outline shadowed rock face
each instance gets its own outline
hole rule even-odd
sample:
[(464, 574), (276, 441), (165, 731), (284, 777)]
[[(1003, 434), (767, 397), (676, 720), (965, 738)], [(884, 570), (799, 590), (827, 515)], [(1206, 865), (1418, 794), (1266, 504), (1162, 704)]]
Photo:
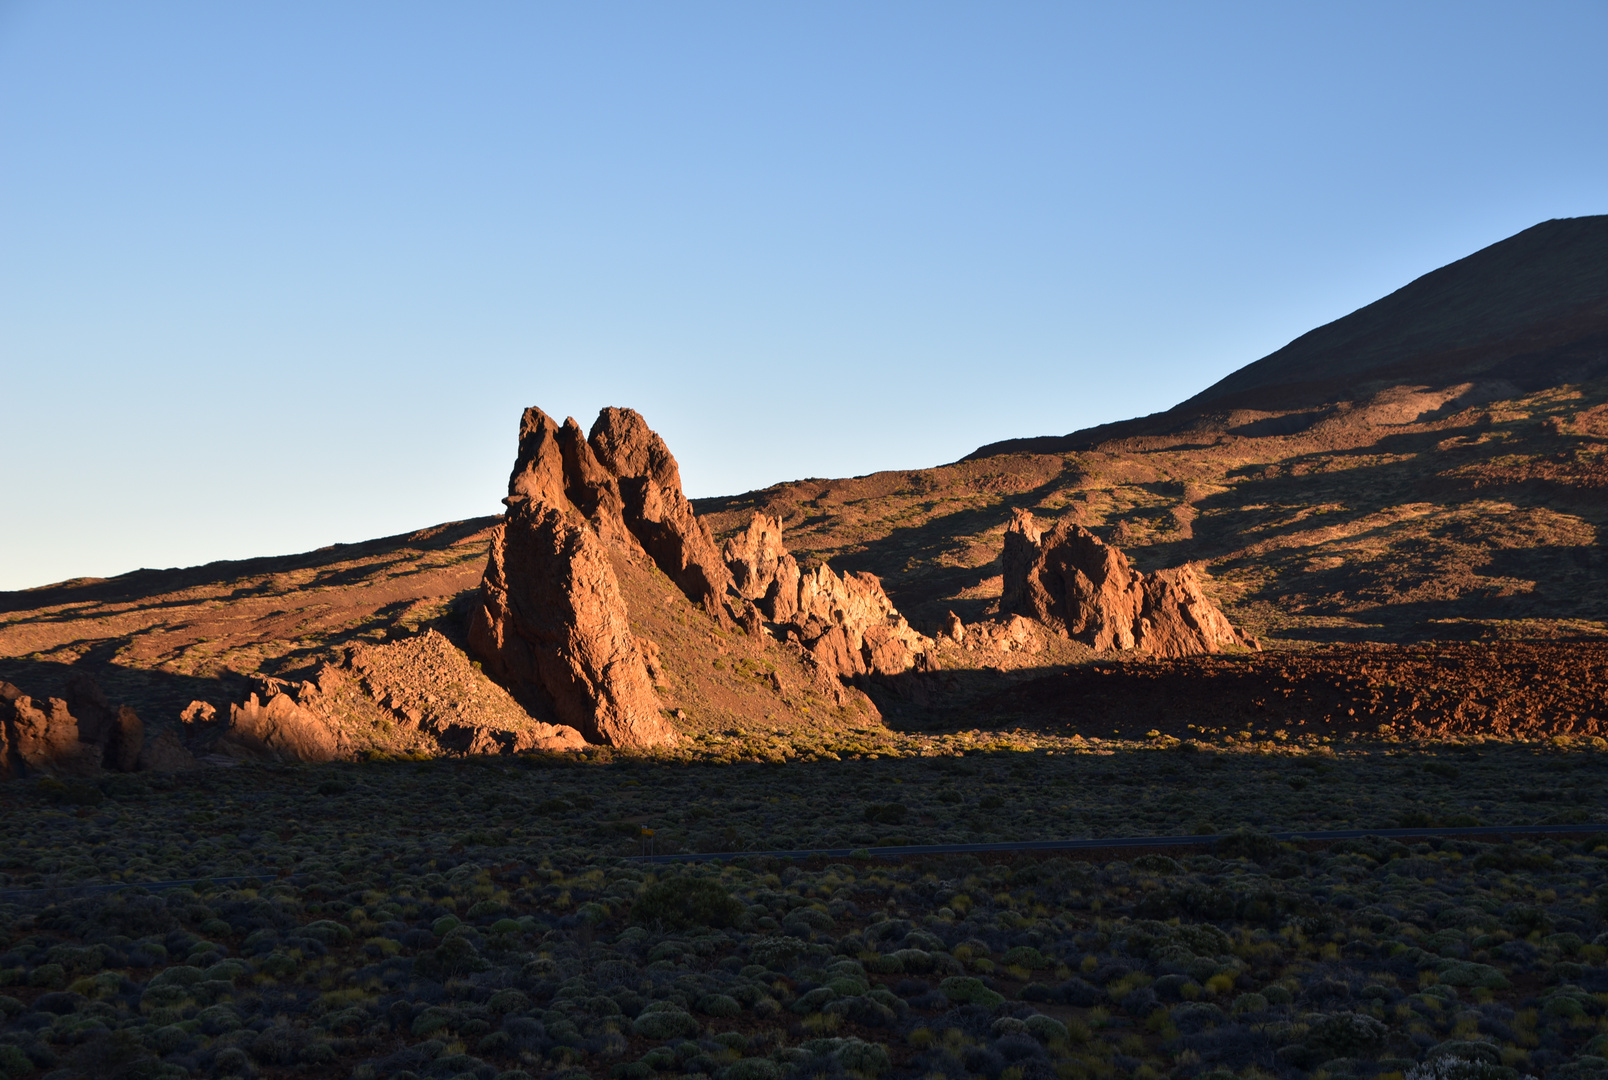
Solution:
[(1079, 525), (1063, 521), (1045, 533), (1028, 511), (1017, 509), (1006, 532), (1003, 555), (1003, 595), (1001, 610), (1026, 616), (1098, 650), (1133, 650), (1169, 657), (1219, 652), (1226, 647), (1255, 647), (1202, 592), (1195, 570), (1188, 566), (1159, 571), (1147, 576), (1133, 569), (1124, 554)]
[(675, 741), (675, 732), (664, 719), (609, 556), (610, 543), (628, 557), (644, 549), (626, 523), (626, 508), (617, 477), (601, 463), (572, 420), (561, 426), (534, 407), (522, 419), (519, 454), (510, 480), (506, 521), (495, 531), (478, 605), (471, 618), (470, 643), (489, 671), (537, 714), (576, 729), (590, 741), (625, 747), (650, 747)]
[(133, 709), (125, 705), (111, 708), (97, 683), (86, 676), (78, 676), (69, 684), (67, 698), (33, 698), (7, 683), (0, 683), (0, 778), (17, 777), (28, 771), (77, 776), (91, 776), (105, 769), (128, 772), (136, 770), (144, 740), (144, 725)]

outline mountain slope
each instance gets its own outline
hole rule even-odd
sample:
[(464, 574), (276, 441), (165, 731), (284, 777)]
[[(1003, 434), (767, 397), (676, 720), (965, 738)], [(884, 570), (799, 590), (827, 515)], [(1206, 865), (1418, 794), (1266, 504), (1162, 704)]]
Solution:
[(1608, 215), (1546, 221), (1419, 278), (1395, 292), (1344, 317), (1308, 332), (1275, 352), (1240, 369), (1166, 412), (1053, 437), (1008, 440), (979, 448), (970, 459), (1012, 452), (1053, 452), (1083, 448), (1114, 439), (1251, 427), (1245, 434), (1287, 434), (1315, 422), (1341, 402), (1359, 402), (1392, 387), (1415, 385), (1432, 391), (1461, 385), (1460, 401), (1495, 400), (1608, 375)]
[(1608, 626), (1608, 287), (1608, 216), (1546, 222), (1428, 275), (1242, 369), (1168, 412), (1073, 433), (993, 444), (952, 465), (839, 480), (805, 480), (698, 505), (720, 531), (730, 531), (753, 509), (783, 517), (793, 549), (847, 569), (875, 571), (906, 616), (931, 629), (951, 610), (969, 621), (997, 610), (1003, 529), (1017, 507), (1050, 521), (1068, 518), (1114, 540), (1146, 571), (1193, 560), (1204, 564), (1214, 596), (1237, 624), (1273, 643), (1595, 633)]

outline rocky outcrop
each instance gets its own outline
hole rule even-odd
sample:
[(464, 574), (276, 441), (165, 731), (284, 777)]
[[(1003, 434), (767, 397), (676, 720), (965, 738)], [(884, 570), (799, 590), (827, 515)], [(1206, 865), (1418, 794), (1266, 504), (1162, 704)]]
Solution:
[(0, 777), (19, 776), (31, 771), (56, 775), (91, 776), (103, 770), (135, 771), (144, 741), (144, 725), (134, 710), (126, 705), (112, 708), (93, 679), (79, 673), (69, 683), (66, 697), (33, 698), (8, 683), (0, 683)]
[(678, 465), (665, 443), (633, 409), (604, 408), (594, 423), (587, 439), (599, 468), (613, 475), (623, 502), (625, 525), (658, 566), (688, 597), (701, 602), (710, 613), (719, 616), (731, 578), (707, 525), (697, 515), (683, 493)]
[(870, 674), (895, 675), (931, 663), (930, 641), (911, 628), (891, 603), (875, 574), (851, 572), (840, 576), (825, 564), (803, 572), (783, 545), (781, 519), (755, 513), (746, 531), (727, 541), (723, 551), (736, 593), (753, 602), (777, 626), (779, 635), (798, 641), (822, 671), (838, 679)]
[(1226, 648), (1256, 648), (1255, 643), (1235, 628), (1204, 594), (1194, 568), (1187, 566), (1143, 574), (1132, 568), (1124, 553), (1079, 525), (1064, 521), (1044, 532), (1030, 513), (1017, 509), (1007, 530), (1004, 543), (1002, 613), (1014, 613), (1036, 620), (1052, 630), (1100, 650), (1134, 650), (1168, 658), (1221, 651)]
[(311, 682), (297, 684), (259, 676), (256, 681), (261, 689), (250, 694), (245, 703), (231, 705), (227, 722), (217, 737), (217, 749), (231, 758), (311, 762), (331, 761), (343, 756), (342, 741), (337, 729), (317, 709), (313, 700), (318, 693), (316, 684)]
[(589, 741), (645, 748), (676, 740), (654, 684), (664, 682), (653, 642), (634, 637), (620, 581), (634, 582), (637, 567), (652, 566), (724, 626), (737, 625), (756, 638), (770, 630), (809, 659), (819, 689), (844, 704), (843, 680), (869, 674), (896, 674), (931, 663), (931, 642), (907, 625), (872, 574), (838, 574), (824, 565), (805, 572), (783, 546), (781, 520), (757, 514), (746, 531), (720, 547), (682, 492), (679, 467), (663, 440), (631, 409), (605, 408), (584, 439), (573, 419), (561, 424), (534, 407), (525, 412), (502, 525), (495, 531), (477, 605), (470, 617), (469, 648), (483, 659), (486, 672), (512, 691), (534, 717), (577, 729)]
[(587, 437), (571, 417), (561, 425), (533, 406), (522, 417), (519, 449), (509, 487), (509, 496), (561, 510), (589, 525), (603, 543), (625, 553), (643, 553), (685, 593), (719, 619), (731, 578), (706, 524), (699, 519), (682, 491), (678, 465), (663, 441), (633, 409), (607, 408), (600, 413)]
[[(609, 486), (583, 473), (590, 468), (583, 443), (536, 409), (529, 409), (523, 420), (519, 457), (510, 480), (506, 519), (494, 532), (479, 599), (470, 621), (470, 648), (482, 658), (487, 670), (540, 718), (577, 729), (587, 740), (622, 747), (650, 747), (675, 741), (675, 733), (664, 718), (635, 637), (604, 540), (586, 508), (609, 519)], [(580, 466), (566, 475), (563, 445), (567, 442)], [(568, 495), (572, 486), (585, 498), (579, 504)]]
[(80, 718), (80, 737), (99, 744), (102, 749), (102, 766), (107, 769), (124, 772), (135, 771), (145, 738), (144, 726), (134, 709), (125, 704), (112, 707), (98, 683), (86, 674), (78, 673), (69, 680), (67, 691), (68, 708)]
[(790, 622), (797, 611), (801, 573), (793, 556), (787, 552), (782, 540), (781, 518), (755, 513), (746, 531), (726, 541), (722, 551), (722, 557), (731, 575), (733, 591), (753, 604), (771, 621), (784, 624)]

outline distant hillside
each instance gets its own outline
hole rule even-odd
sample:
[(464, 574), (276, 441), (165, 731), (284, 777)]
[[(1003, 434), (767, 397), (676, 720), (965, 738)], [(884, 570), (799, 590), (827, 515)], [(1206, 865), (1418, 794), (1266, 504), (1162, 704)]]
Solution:
[(998, 611), (1003, 533), (1014, 509), (1030, 510), (1043, 521), (1070, 519), (1114, 540), (1146, 571), (1193, 561), (1209, 575), (1208, 589), (1238, 623), (1272, 643), (1604, 634), (1608, 626), (1608, 215), (1546, 222), (1440, 269), (1248, 366), (1169, 411), (1072, 433), (991, 444), (953, 465), (835, 480), (804, 480), (698, 505), (718, 530), (733, 531), (756, 509), (783, 517), (791, 549), (847, 569), (877, 572), (901, 610), (920, 625), (938, 627), (950, 609), (969, 621)]
[(1437, 390), (1466, 384), (1462, 401), (1503, 399), (1608, 375), (1608, 215), (1547, 221), (1423, 276), (1382, 299), (1304, 335), (1270, 355), (1240, 369), (1166, 412), (1056, 436), (1008, 440), (978, 448), (968, 459), (1018, 452), (1052, 453), (1089, 448), (1111, 440), (1219, 429), (1253, 435), (1293, 433), (1319, 420), (1338, 403), (1359, 401), (1394, 387), (1411, 386)]

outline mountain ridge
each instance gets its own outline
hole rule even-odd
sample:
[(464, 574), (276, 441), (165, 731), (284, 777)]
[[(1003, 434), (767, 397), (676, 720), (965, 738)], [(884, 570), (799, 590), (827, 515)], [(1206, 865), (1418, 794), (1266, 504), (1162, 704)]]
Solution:
[[(1168, 410), (1054, 436), (1018, 438), (986, 444), (960, 460), (972, 460), (1004, 453), (1051, 453), (1092, 448), (1114, 440), (1208, 430), (1232, 431), (1244, 425), (1295, 416), (1278, 434), (1291, 434), (1303, 418), (1315, 421), (1340, 402), (1361, 400), (1390, 387), (1413, 384), (1433, 390), (1468, 382), (1472, 395), (1493, 398), (1608, 374), (1608, 215), (1548, 220), (1423, 275), (1378, 300), (1303, 334), (1272, 353), (1240, 368)], [(1247, 420), (1245, 412), (1273, 414)]]

